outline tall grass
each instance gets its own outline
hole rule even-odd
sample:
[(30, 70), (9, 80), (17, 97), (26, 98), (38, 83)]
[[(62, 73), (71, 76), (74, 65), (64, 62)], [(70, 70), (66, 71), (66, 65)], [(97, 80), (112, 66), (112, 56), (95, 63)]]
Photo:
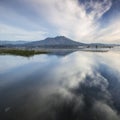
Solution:
[(47, 54), (49, 52), (45, 51), (41, 51), (29, 50), (13, 49), (0, 49), (0, 54), (10, 54), (15, 55), (26, 56), (30, 57), (28, 56), (32, 56), (36, 54)]

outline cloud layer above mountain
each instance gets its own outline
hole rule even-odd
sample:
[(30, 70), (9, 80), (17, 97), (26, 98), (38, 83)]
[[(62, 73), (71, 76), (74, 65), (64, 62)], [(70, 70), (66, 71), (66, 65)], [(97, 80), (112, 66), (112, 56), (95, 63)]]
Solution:
[(63, 35), (73, 39), (77, 41), (84, 42), (109, 42), (116, 43), (120, 42), (120, 32), (119, 28), (120, 26), (119, 19), (120, 21), (119, 14), (119, 9), (118, 5), (120, 5), (120, 1), (118, 0), (58, 0), (25, 0), (21, 2), (20, 0), (10, 0), (12, 1), (5, 0), (1, 0), (0, 3), (0, 39), (12, 39), (16, 40), (20, 39), (31, 40), (42, 39), (46, 37), (52, 36), (53, 37), (57, 35)]

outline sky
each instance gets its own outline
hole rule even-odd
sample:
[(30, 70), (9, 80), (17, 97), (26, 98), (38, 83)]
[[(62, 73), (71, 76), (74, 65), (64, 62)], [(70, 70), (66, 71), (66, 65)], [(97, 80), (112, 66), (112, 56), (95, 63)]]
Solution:
[(20, 40), (31, 41), (42, 40), (46, 38), (46, 37), (65, 36), (76, 41), (83, 42), (88, 43), (86, 42), (92, 43), (90, 42), (112, 43), (120, 43), (120, 6), (120, 0), (0, 0), (0, 40), (10, 40), (15, 41)]

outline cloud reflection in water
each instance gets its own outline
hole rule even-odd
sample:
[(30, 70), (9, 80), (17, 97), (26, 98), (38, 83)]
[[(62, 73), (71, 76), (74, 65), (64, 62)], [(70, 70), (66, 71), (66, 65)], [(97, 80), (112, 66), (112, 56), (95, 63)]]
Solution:
[[(62, 57), (53, 56), (45, 55), (36, 56), (21, 65), (17, 65), (10, 69), (0, 74), (1, 78), (2, 87), (0, 89), (0, 98), (2, 98), (0, 101), (1, 106), (0, 111), (1, 117), (6, 120), (10, 119), (17, 120), (21, 119), (24, 120), (68, 120), (76, 120), (80, 119), (85, 120), (119, 120), (120, 118), (119, 114), (120, 114), (120, 82), (120, 67), (119, 69), (120, 64), (119, 60), (120, 58), (120, 54), (116, 52), (98, 53), (80, 52), (76, 52), (69, 55)], [(8, 107), (12, 108), (9, 111), (5, 112), (4, 109)], [(17, 62), (20, 58), (15, 58)], [(2, 82), (3, 80), (7, 82)]]

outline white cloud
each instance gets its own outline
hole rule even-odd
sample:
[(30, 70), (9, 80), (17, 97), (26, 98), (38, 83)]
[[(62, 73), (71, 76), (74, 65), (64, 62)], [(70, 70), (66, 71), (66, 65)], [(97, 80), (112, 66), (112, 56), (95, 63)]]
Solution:
[[(12, 34), (1, 34), (0, 38), (6, 38), (8, 39), (13, 37), (15, 38), (12, 39), (28, 39), (33, 40), (46, 38), (46, 37), (54, 35), (63, 35), (67, 37), (71, 38), (77, 41), (84, 42), (107, 42), (116, 43), (120, 42), (120, 27), (119, 18), (115, 18), (109, 25), (103, 28), (101, 25), (100, 20), (105, 13), (110, 10), (110, 9), (112, 5), (112, 0), (87, 0), (83, 3), (78, 2), (78, 0), (27, 0), (23, 0), (25, 1), (21, 4), (25, 4), (23, 8), (27, 11), (24, 15), (21, 11), (20, 13), (20, 8), (16, 9), (12, 8), (9, 5), (7, 8), (3, 5), (4, 6), (0, 5), (0, 10), (2, 11), (1, 18), (3, 18), (7, 20), (4, 22), (9, 22), (8, 24), (12, 26), (15, 26), (10, 29), (8, 31), (12, 31), (14, 28), (18, 30), (18, 26), (20, 30), (21, 29), (23, 28), (27, 30), (22, 30), (22, 32), (16, 33), (16, 30), (14, 30), (14, 35)], [(44, 34), (44, 30), (48, 32), (50, 34)], [(1, 28), (3, 32), (3, 28)], [(24, 34), (22, 33), (26, 33), (26, 35)], [(33, 30), (33, 32), (30, 31)]]
[(108, 43), (108, 42), (113, 43), (118, 43), (119, 42), (120, 44), (120, 28), (119, 30), (120, 26), (119, 18), (118, 20), (114, 20), (110, 25), (100, 30), (99, 31), (96, 35), (94, 39), (98, 39), (98, 41), (100, 41)]
[(29, 31), (22, 29), (11, 26), (6, 25), (4, 24), (0, 24), (0, 31), (1, 41), (2, 39), (5, 40), (40, 40), (44, 38), (47, 33), (43, 31)]
[[(88, 1), (87, 1), (83, 4), (84, 3), (79, 3), (78, 0), (41, 0), (31, 0), (31, 1), (37, 12), (43, 15), (50, 23), (51, 24), (57, 28), (57, 30), (58, 34), (67, 36), (72, 38), (78, 41), (87, 42), (94, 42), (96, 39), (100, 40), (100, 39), (96, 37), (99, 36), (98, 32), (100, 31), (101, 35), (104, 35), (106, 33), (106, 36), (112, 33), (107, 30), (101, 29), (99, 26), (100, 26), (99, 19), (111, 8), (112, 2), (111, 0), (95, 1), (92, 0)], [(113, 29), (109, 27), (105, 29)], [(106, 31), (108, 31), (107, 33)], [(118, 34), (117, 35), (118, 37)]]

